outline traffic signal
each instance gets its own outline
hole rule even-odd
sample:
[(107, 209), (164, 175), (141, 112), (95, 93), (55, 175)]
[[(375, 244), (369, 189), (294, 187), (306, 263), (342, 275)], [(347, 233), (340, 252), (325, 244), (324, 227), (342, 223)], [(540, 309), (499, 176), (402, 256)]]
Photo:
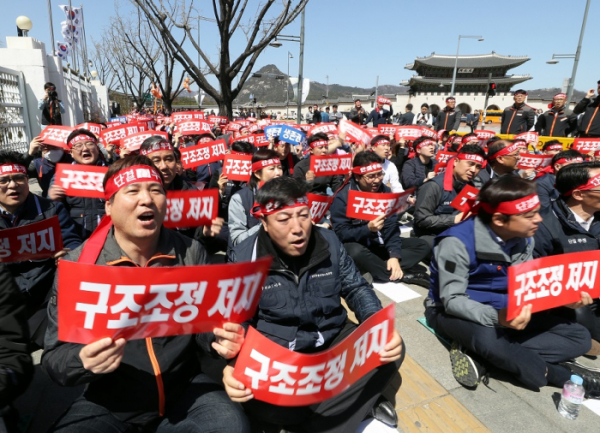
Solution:
[(253, 104), (256, 104), (257, 103), (257, 99), (255, 98), (253, 98)]
[(490, 82), (492, 83), (489, 83), (488, 92), (487, 92), (490, 97), (491, 97), (495, 96), (496, 92), (496, 85), (494, 82)]

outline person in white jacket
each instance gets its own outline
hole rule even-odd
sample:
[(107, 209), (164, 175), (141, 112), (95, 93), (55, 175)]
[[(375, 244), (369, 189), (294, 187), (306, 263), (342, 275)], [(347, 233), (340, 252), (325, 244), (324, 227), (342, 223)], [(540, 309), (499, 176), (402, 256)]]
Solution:
[(413, 123), (414, 125), (425, 126), (429, 128), (433, 127), (433, 115), (429, 111), (429, 106), (426, 102), (421, 105), (421, 112), (414, 116)]

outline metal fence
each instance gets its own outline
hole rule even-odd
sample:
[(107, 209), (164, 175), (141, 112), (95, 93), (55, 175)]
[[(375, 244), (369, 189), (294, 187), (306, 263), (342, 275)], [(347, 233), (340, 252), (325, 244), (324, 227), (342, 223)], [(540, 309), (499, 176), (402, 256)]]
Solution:
[(6, 68), (0, 67), (0, 149), (5, 150), (12, 150), (22, 152), (27, 151), (31, 137), (30, 129), (27, 117), (27, 105), (23, 73)]

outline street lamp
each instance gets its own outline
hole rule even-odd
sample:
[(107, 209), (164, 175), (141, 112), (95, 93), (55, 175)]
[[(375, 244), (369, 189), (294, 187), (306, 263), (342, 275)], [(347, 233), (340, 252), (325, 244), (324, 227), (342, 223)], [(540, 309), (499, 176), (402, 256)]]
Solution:
[(572, 73), (569, 82), (567, 93), (567, 98), (564, 105), (568, 108), (573, 92), (574, 88), (574, 84), (578, 66), (581, 50), (582, 42), (586, 25), (588, 13), (591, 1), (592, 0), (587, 0), (579, 39), (577, 49), (575, 54), (553, 54), (552, 59), (545, 63), (552, 64), (557, 64), (559, 61), (555, 59), (566, 59), (570, 58), (574, 59), (574, 63)]
[(460, 40), (463, 38), (476, 39), (481, 42), (485, 39), (481, 36), (480, 36), (459, 35), (456, 55), (454, 68), (451, 89), (451, 96), (454, 96), (455, 85), (457, 72), (458, 60), (460, 44)]
[(32, 26), (32, 22), (28, 17), (24, 16), (20, 16), (16, 18), (16, 23), (17, 27), (22, 33), (24, 37), (28, 37), (28, 31), (31, 30)]
[(290, 74), (289, 76), (290, 71), (289, 60), (293, 58), (293, 56), (288, 50), (287, 69), (286, 92), (286, 120), (290, 119), (289, 118), (289, 84), (290, 84), (289, 80)]
[(305, 22), (305, 8), (302, 9), (301, 16), (301, 27), (300, 36), (284, 35), (278, 35), (269, 45), (273, 47), (278, 48), (283, 45), (280, 41), (298, 42), (300, 45), (299, 60), (298, 83), (297, 119), (298, 124), (302, 123), (301, 119), (302, 113), (301, 114), (302, 102), (302, 92), (303, 70), (304, 48)]

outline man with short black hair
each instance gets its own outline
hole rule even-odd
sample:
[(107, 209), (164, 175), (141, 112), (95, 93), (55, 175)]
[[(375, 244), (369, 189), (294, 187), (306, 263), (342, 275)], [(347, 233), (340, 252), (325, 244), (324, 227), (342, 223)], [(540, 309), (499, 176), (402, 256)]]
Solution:
[(305, 180), (309, 187), (310, 192), (323, 195), (327, 195), (327, 190), (329, 187), (333, 194), (343, 183), (343, 176), (338, 175), (332, 176), (315, 176), (315, 173), (310, 169), (312, 156), (322, 156), (327, 155), (329, 144), (327, 134), (323, 133), (318, 133), (310, 136), (307, 141), (310, 151), (309, 155), (298, 163), (294, 168), (294, 172), (293, 177)]
[(361, 104), (361, 100), (356, 98), (354, 107), (350, 110), (350, 120), (355, 123), (361, 125), (365, 124), (368, 116), (364, 108)]
[(389, 137), (384, 135), (376, 135), (371, 141), (371, 146), (370, 151), (371, 151), (381, 158), (384, 175), (383, 184), (387, 186), (395, 193), (405, 191), (401, 184), (398, 169), (395, 164), (391, 162), (389, 158), (392, 156), (391, 149), (391, 143)]
[(413, 125), (424, 126), (430, 128), (433, 126), (433, 115), (429, 111), (429, 106), (426, 102), (421, 105), (421, 109), (420, 113), (414, 116)]
[(58, 99), (58, 95), (56, 91), (56, 87), (52, 82), (47, 82), (44, 86), (45, 96), (38, 101), (38, 110), (42, 110), (42, 114), (41, 125), (62, 125), (62, 118), (61, 114), (65, 112), (65, 109), (61, 100)]
[(402, 168), (402, 184), (405, 189), (414, 187), (418, 188), (425, 182), (435, 177), (435, 173), (434, 169), (438, 162), (434, 158), (436, 144), (433, 139), (426, 137), (420, 137), (413, 142), (413, 146), (416, 153), (415, 157), (405, 162)]
[(456, 102), (455, 97), (451, 96), (446, 98), (446, 107), (438, 113), (436, 120), (435, 127), (436, 125), (436, 131), (444, 130), (445, 131), (449, 131), (449, 133), (455, 133), (459, 129), (461, 120), (461, 116), (462, 114), (460, 109), (456, 108)]
[(332, 107), (332, 111), (329, 115), (330, 119), (330, 121), (336, 125), (338, 125), (340, 121), (344, 118), (343, 114), (338, 111), (338, 106), (334, 104)]
[(573, 111), (575, 115), (583, 114), (579, 123), (578, 129), (580, 137), (600, 137), (600, 116), (598, 112), (600, 108), (600, 79), (597, 84), (598, 90), (598, 95), (594, 98), (595, 93), (594, 89), (590, 89), (585, 96), (576, 106)]
[(384, 109), (384, 104), (377, 102), (377, 107), (371, 111), (365, 123), (368, 124), (371, 122), (373, 127), (376, 128), (380, 125), (389, 123), (389, 119), (393, 113), (393, 110), (390, 105), (390, 110)]
[(528, 94), (524, 89), (518, 89), (513, 94), (514, 104), (504, 109), (501, 118), (501, 134), (517, 134), (529, 131), (534, 126), (535, 120), (535, 111), (524, 103)]
[(516, 174), (516, 167), (520, 159), (522, 150), (522, 145), (518, 142), (500, 139), (495, 141), (488, 145), (487, 152), (487, 164), (485, 168), (479, 172), (474, 183), (477, 188), (481, 188), (486, 182), (492, 178), (508, 174)]
[(413, 124), (414, 119), (416, 115), (412, 112), (413, 106), (413, 105), (409, 103), (405, 107), (405, 112), (400, 116), (399, 120), (399, 124), (404, 126)]
[(579, 152), (570, 148), (569, 150), (557, 152), (553, 157), (550, 165), (539, 172), (537, 177), (535, 179), (537, 186), (537, 192), (539, 197), (542, 210), (545, 210), (550, 208), (553, 201), (559, 198), (559, 193), (555, 187), (556, 179), (556, 174), (564, 167), (571, 164), (584, 162), (583, 155)]

